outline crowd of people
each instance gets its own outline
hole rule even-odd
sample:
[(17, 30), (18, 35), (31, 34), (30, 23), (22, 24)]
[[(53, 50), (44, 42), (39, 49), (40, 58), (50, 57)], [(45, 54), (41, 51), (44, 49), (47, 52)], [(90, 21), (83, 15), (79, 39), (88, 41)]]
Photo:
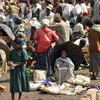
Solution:
[[(0, 41), (3, 40), (6, 44), (7, 47), (11, 50), (8, 58), (7, 59), (8, 64), (10, 67), (10, 91), (12, 95), (12, 100), (16, 100), (15, 99), (14, 93), (19, 92), (19, 96), (18, 100), (22, 100), (21, 99), (22, 92), (27, 92), (30, 90), (29, 83), (26, 71), (26, 66), (41, 70), (46, 70), (48, 76), (53, 74), (55, 69), (56, 76), (58, 71), (59, 72), (63, 72), (62, 77), (66, 78), (73, 77), (74, 77), (73, 72), (75, 67), (73, 62), (72, 61), (68, 56), (67, 58), (67, 51), (62, 49), (61, 53), (61, 57), (57, 58), (55, 62), (55, 66), (53, 71), (48, 58), (54, 46), (57, 45), (65, 43), (69, 41), (73, 43), (78, 40), (80, 40), (80, 41), (79, 45), (82, 51), (84, 58), (82, 63), (86, 66), (90, 66), (90, 72), (92, 72), (92, 78), (90, 79), (99, 79), (100, 77), (99, 73), (100, 71), (100, 61), (99, 63), (100, 55), (100, 22), (100, 15), (99, 0), (95, 1), (95, 0), (88, 1), (90, 0), (17, 0), (19, 1), (14, 0), (8, 1), (10, 0), (0, 0), (0, 26), (4, 25), (12, 31), (12, 35), (10, 32), (9, 36), (1, 26), (0, 29)], [(89, 41), (88, 46), (85, 39), (83, 38), (87, 38)], [(62, 68), (67, 68), (67, 69), (63, 71)], [(63, 80), (61, 81), (63, 82), (67, 79)], [(89, 51), (90, 53), (90, 59), (89, 56)], [(63, 75), (63, 74), (67, 76), (63, 76)]]

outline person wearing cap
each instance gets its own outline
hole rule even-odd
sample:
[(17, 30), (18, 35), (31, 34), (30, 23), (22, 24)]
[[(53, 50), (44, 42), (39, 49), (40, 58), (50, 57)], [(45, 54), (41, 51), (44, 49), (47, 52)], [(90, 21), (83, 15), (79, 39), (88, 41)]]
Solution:
[(50, 4), (45, 8), (47, 9), (42, 12), (41, 13), (39, 18), (40, 22), (44, 19), (49, 19), (49, 22), (52, 23), (53, 23), (54, 19), (54, 13), (52, 12), (53, 8), (54, 7)]
[(87, 12), (84, 12), (83, 15), (83, 25), (86, 30), (86, 26), (87, 27), (91, 28), (93, 24), (92, 21)]
[(34, 40), (38, 41), (37, 42), (37, 47), (36, 51), (37, 53), (36, 62), (35, 69), (37, 69), (46, 70), (48, 75), (52, 74), (52, 71), (51, 66), (49, 62), (48, 58), (50, 54), (52, 49), (51, 45), (53, 41), (58, 42), (59, 41), (59, 37), (55, 34), (55, 32), (48, 28), (49, 24), (49, 20), (47, 19), (43, 19), (41, 23), (42, 25), (42, 27), (36, 30), (35, 34), (34, 35)]
[(59, 37), (59, 42), (57, 43), (61, 44), (66, 42), (70, 40), (70, 33), (71, 31), (67, 23), (62, 20), (60, 14), (58, 14), (58, 13), (54, 15), (54, 19), (55, 23), (49, 26), (49, 28), (55, 31), (56, 31), (56, 33)]
[(92, 72), (92, 79), (100, 79), (100, 0), (97, 0), (94, 5), (94, 14), (93, 19), (94, 23), (91, 29), (90, 29), (88, 37), (89, 41), (89, 45), (90, 59), (90, 70), (88, 71)]

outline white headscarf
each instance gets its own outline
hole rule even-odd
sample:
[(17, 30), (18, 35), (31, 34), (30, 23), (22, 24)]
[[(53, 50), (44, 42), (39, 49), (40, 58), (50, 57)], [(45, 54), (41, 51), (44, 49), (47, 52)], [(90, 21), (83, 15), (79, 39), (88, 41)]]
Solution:
[(43, 19), (41, 23), (43, 25), (41, 26), (48, 27), (49, 25), (49, 20), (47, 19)]

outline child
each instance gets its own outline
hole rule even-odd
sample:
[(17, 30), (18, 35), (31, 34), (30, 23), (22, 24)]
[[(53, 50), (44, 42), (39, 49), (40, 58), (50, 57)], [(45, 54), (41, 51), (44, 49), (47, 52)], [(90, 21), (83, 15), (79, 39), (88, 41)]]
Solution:
[(33, 67), (36, 61), (35, 60), (35, 55), (36, 57), (35, 51), (35, 47), (34, 49), (32, 41), (28, 41), (27, 44), (27, 51), (29, 60), (28, 61), (27, 66), (29, 66)]
[(26, 71), (26, 67), (24, 66), (26, 62), (28, 59), (27, 53), (21, 48), (21, 41), (19, 39), (15, 39), (13, 43), (13, 45), (14, 49), (10, 52), (9, 58), (9, 62), (10, 61), (14, 62), (10, 65), (14, 68), (10, 70), (10, 91), (12, 96), (12, 100), (15, 100), (15, 95), (14, 94), (18, 92), (19, 93), (19, 97), (18, 100), (21, 100), (22, 92), (28, 92), (30, 90), (29, 83)]

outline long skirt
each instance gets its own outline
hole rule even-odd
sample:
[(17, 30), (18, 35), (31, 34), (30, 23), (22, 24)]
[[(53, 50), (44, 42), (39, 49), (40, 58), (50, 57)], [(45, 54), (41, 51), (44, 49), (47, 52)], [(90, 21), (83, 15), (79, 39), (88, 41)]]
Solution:
[(10, 70), (10, 91), (11, 93), (24, 92), (29, 92), (30, 90), (29, 82), (28, 79), (26, 70), (26, 66), (17, 66), (19, 67), (14, 68), (16, 69)]
[(49, 62), (49, 59), (48, 58), (52, 50), (52, 49), (51, 45), (46, 51), (42, 52), (37, 52), (36, 62), (35, 69), (37, 69), (46, 70), (48, 74), (52, 74), (52, 71), (51, 68), (52, 70), (51, 65)]
[(100, 73), (100, 52), (90, 52), (90, 72), (93, 72)]

